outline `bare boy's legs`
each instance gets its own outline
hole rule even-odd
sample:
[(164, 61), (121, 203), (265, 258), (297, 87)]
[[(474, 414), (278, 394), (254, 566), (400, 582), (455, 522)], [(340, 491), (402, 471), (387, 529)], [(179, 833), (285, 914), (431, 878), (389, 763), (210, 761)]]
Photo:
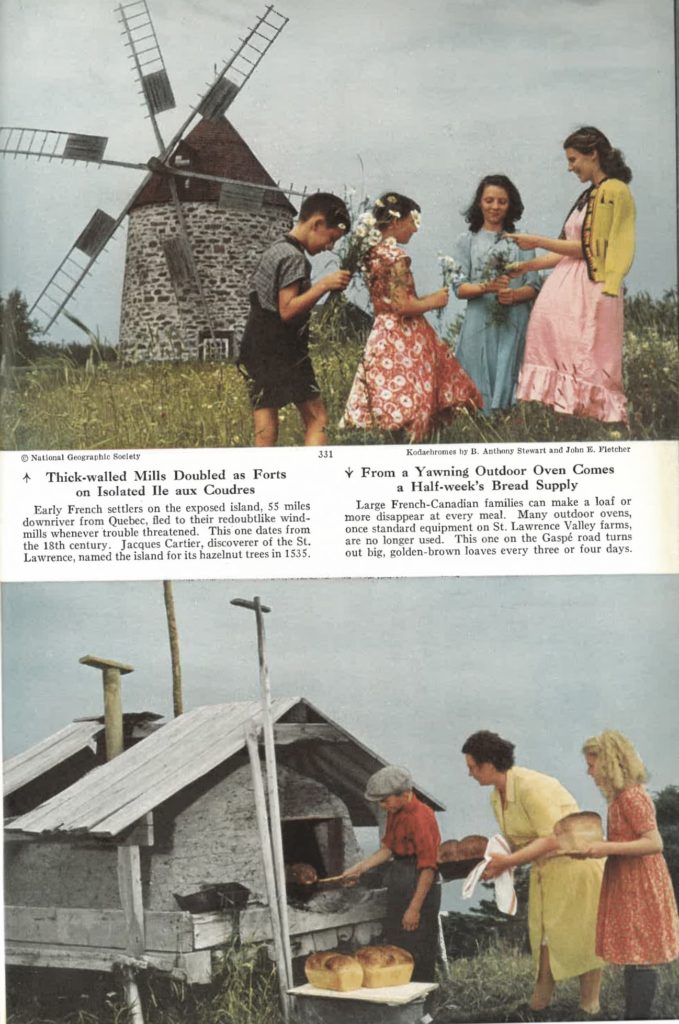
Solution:
[(296, 404), (305, 426), (305, 437), (304, 442), (305, 446), (315, 446), (327, 444), (326, 430), (328, 421), (327, 413), (322, 399), (317, 398)]
[(257, 447), (269, 447), (275, 445), (278, 437), (278, 408), (262, 408), (253, 410), (254, 428), (254, 445)]

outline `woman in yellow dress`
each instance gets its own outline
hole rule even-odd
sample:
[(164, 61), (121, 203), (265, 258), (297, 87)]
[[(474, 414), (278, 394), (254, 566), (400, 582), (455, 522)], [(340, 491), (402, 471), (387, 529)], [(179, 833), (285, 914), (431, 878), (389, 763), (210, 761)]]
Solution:
[(580, 981), (580, 1006), (589, 1015), (598, 1013), (603, 961), (595, 955), (596, 920), (603, 869), (597, 861), (574, 859), (560, 854), (553, 830), (557, 820), (579, 810), (576, 800), (554, 777), (514, 765), (514, 745), (493, 732), (479, 731), (470, 736), (462, 747), (470, 776), (483, 786), (493, 786), (491, 805), (504, 836), (513, 850), (511, 854), (493, 856), (483, 876), (490, 880), (510, 868), (530, 863), (528, 918), (529, 936), (536, 978), (535, 985), (529, 1004), (530, 1010), (543, 1011), (549, 1004), (557, 981), (578, 976)]

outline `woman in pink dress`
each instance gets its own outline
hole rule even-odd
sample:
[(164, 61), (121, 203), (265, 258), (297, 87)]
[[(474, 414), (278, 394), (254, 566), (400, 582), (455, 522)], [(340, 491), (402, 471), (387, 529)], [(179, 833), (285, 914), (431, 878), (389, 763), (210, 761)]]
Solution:
[(608, 962), (625, 965), (625, 1020), (650, 1019), (657, 978), (655, 966), (679, 958), (679, 918), (670, 875), (662, 853), (663, 842), (657, 826), (654, 804), (643, 785), (647, 778), (645, 767), (631, 742), (618, 731), (607, 730), (586, 741), (583, 747), (588, 773), (609, 801), (607, 841), (593, 843), (585, 853), (586, 857), (607, 858), (605, 867), (597, 920), (596, 953)]
[(632, 175), (621, 154), (596, 127), (584, 127), (569, 135), (563, 144), (569, 170), (589, 186), (570, 211), (559, 239), (513, 233), (506, 235), (522, 249), (545, 249), (550, 254), (521, 264), (515, 273), (554, 268), (537, 298), (528, 324), (524, 360), (518, 383), (517, 398), (526, 401), (539, 401), (562, 413), (588, 417), (605, 422), (628, 422), (622, 375), (623, 323), (623, 280), (633, 261), (635, 233), (635, 205), (627, 184)]
[(375, 314), (374, 322), (350, 392), (342, 422), (343, 426), (399, 432), (404, 430), (410, 440), (417, 442), (427, 439), (437, 425), (449, 422), (455, 410), (481, 408), (482, 399), (476, 386), (425, 318), (425, 312), (445, 307), (449, 297), (448, 288), (443, 288), (423, 297), (417, 296), (410, 268), (411, 261), (402, 248), (419, 229), (420, 207), (415, 201), (397, 193), (386, 193), (374, 204), (373, 215), (382, 240), (370, 248), (364, 262), (364, 270)]

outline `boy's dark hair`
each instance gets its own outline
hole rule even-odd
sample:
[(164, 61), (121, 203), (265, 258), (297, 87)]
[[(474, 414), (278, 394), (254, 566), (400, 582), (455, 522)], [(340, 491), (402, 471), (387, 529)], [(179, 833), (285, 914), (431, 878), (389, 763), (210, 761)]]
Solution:
[(396, 192), (386, 192), (380, 196), (374, 205), (372, 211), (378, 227), (385, 227), (397, 218), (406, 218), (413, 210), (420, 211), (421, 207), (415, 200)]
[(521, 218), (524, 208), (519, 191), (513, 183), (507, 176), (500, 174), (490, 174), (481, 179), (472, 202), (464, 215), (470, 227), (471, 233), (477, 233), (483, 226), (484, 218), (480, 203), (485, 187), (492, 186), (502, 188), (507, 194), (509, 203), (503, 224), (503, 230), (513, 232), (517, 221)]
[(495, 767), (497, 771), (504, 772), (514, 765), (514, 744), (501, 738), (498, 734), (487, 730), (481, 730), (471, 735), (465, 742), (462, 748), (462, 753), (471, 755), (477, 764), (490, 763)]
[(300, 222), (308, 220), (313, 216), (320, 214), (324, 217), (328, 228), (338, 228), (348, 232), (351, 226), (351, 218), (345, 202), (334, 194), (325, 192), (317, 192), (305, 198), (300, 208), (299, 217)]

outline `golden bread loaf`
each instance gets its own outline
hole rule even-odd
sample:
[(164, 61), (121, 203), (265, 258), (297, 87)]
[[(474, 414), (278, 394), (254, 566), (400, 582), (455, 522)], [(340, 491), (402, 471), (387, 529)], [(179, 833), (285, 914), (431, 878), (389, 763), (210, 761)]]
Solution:
[(566, 852), (581, 852), (587, 849), (592, 843), (601, 841), (603, 837), (602, 821), (600, 815), (594, 812), (576, 812), (566, 816), (558, 821), (554, 827), (554, 834), (558, 840), (560, 849)]
[(355, 957), (341, 954), (336, 951), (325, 951), (311, 954), (305, 962), (305, 975), (310, 984), (322, 989), (343, 992), (350, 991), (360, 988), (363, 983), (363, 968)]
[(369, 988), (376, 988), (403, 985), (409, 983), (414, 969), (414, 959), (409, 952), (399, 947), (391, 945), (362, 947), (356, 951), (355, 956), (363, 971), (363, 986)]
[(442, 843), (438, 852), (438, 863), (446, 863), (475, 859), (483, 859), (488, 841), (486, 837), (479, 835), (468, 835), (459, 840), (448, 840)]

